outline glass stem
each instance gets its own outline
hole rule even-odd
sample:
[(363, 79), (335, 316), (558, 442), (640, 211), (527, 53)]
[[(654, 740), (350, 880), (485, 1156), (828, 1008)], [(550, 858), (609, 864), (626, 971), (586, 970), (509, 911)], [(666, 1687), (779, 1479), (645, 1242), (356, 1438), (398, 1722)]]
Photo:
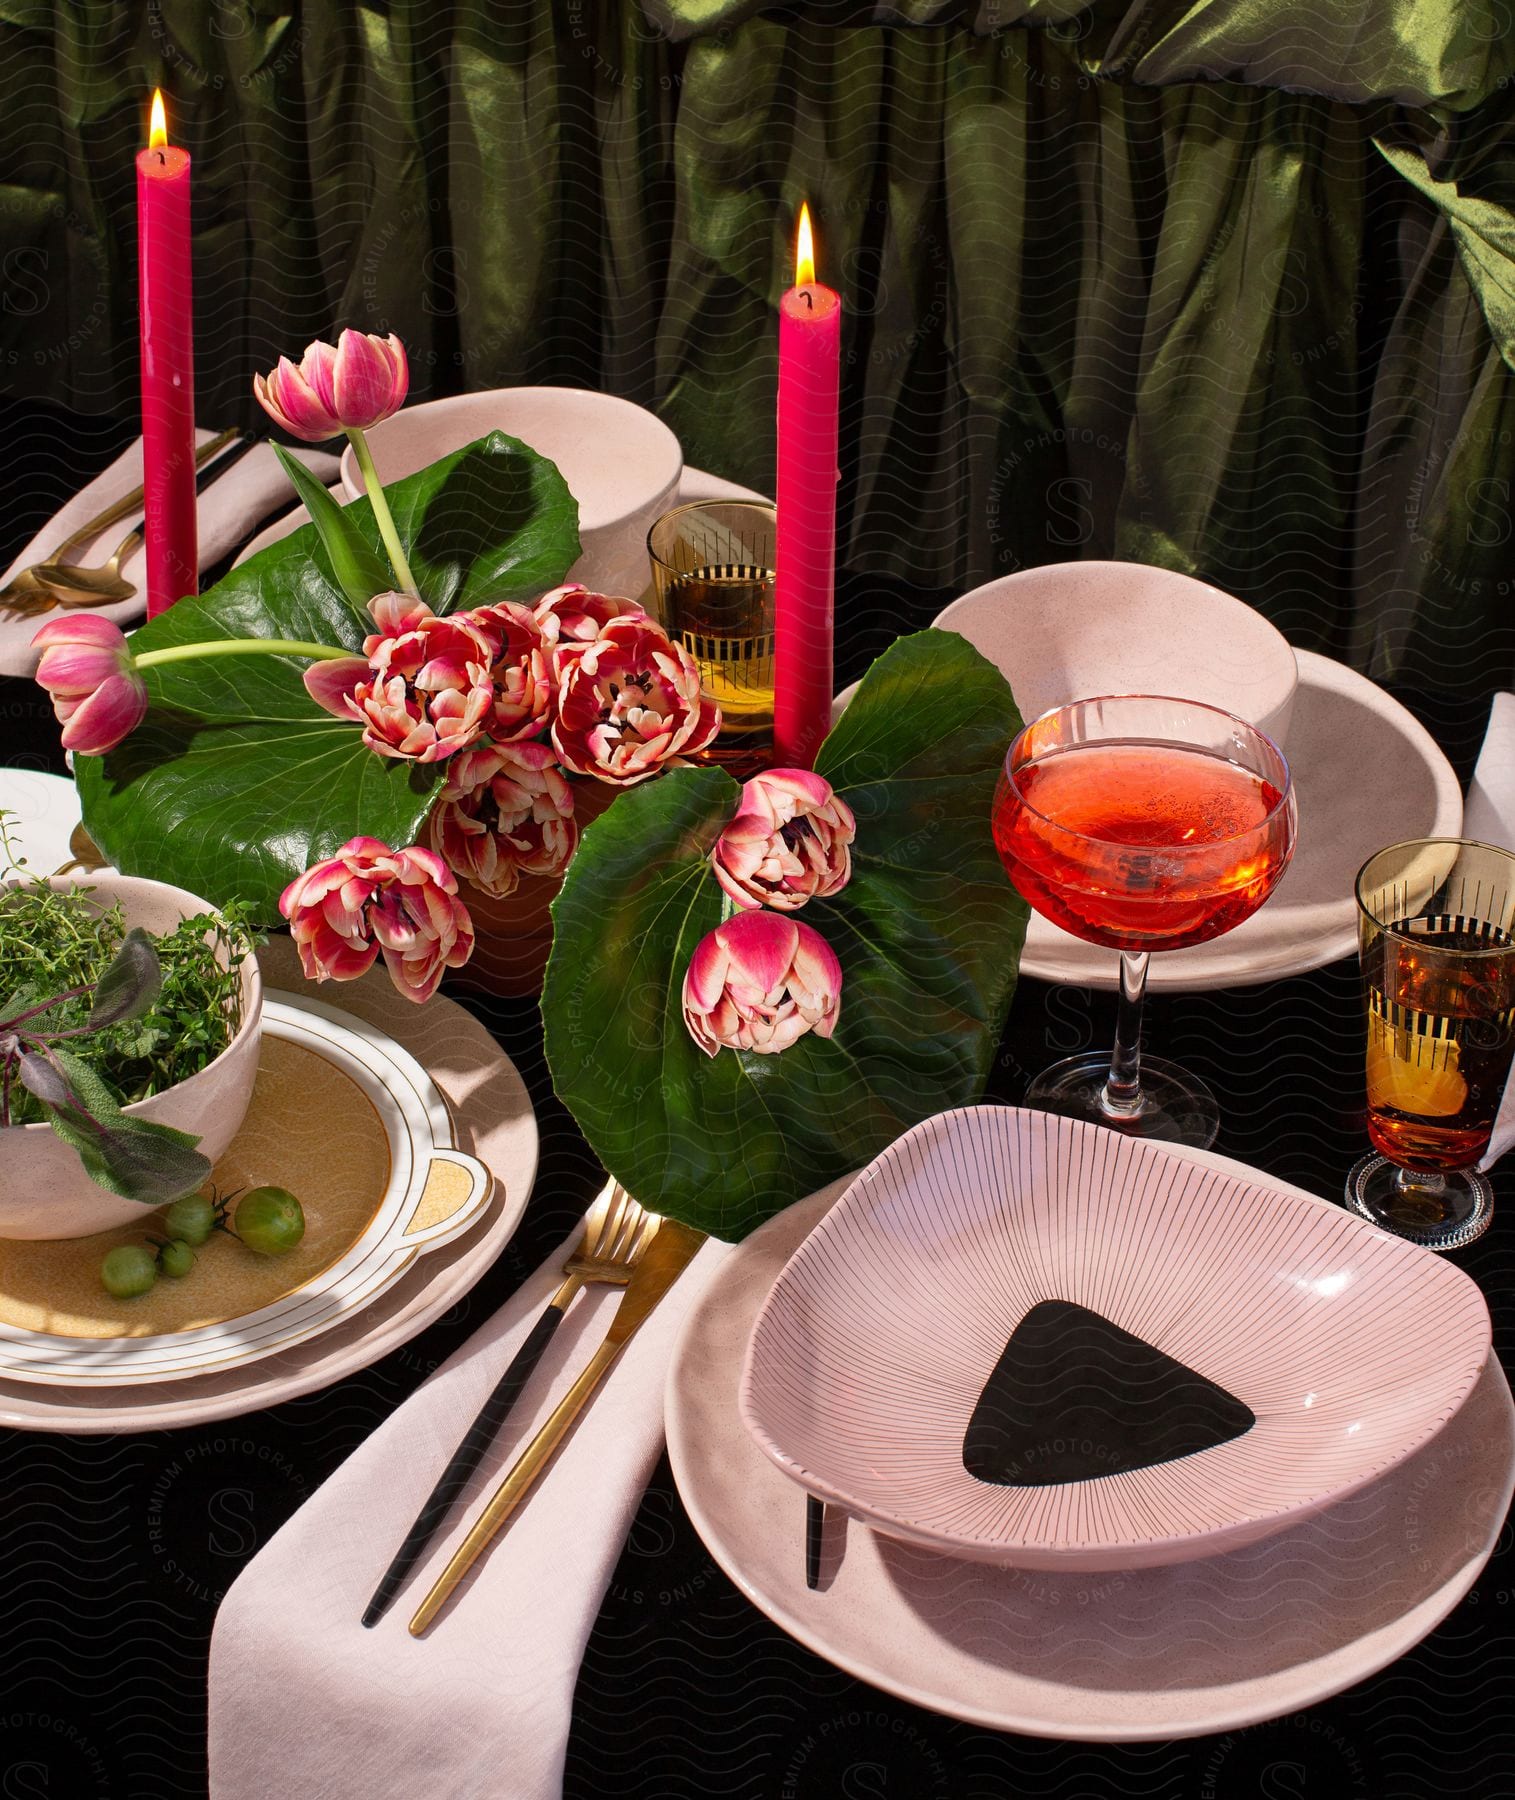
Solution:
[(1150, 953), (1122, 951), (1121, 956), (1120, 996), (1110, 1072), (1100, 1097), (1101, 1109), (1118, 1120), (1131, 1120), (1140, 1114), (1143, 1099), (1140, 1086), (1140, 1037), (1144, 997)]
[(1440, 1173), (1415, 1171), (1399, 1166), (1395, 1171), (1394, 1179), (1396, 1188), (1401, 1192), (1422, 1196), (1442, 1194), (1447, 1189), (1446, 1177)]

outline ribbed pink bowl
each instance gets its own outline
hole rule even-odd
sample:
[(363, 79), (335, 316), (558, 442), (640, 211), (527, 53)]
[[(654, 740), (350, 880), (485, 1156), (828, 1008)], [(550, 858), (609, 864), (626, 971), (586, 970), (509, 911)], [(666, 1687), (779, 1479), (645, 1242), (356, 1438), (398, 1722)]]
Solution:
[[(1439, 1432), (1471, 1390), (1490, 1351), (1490, 1316), (1479, 1288), (1454, 1266), (1302, 1192), (1279, 1188), (1241, 1165), (1034, 1111), (987, 1106), (942, 1114), (907, 1132), (863, 1172), (786, 1265), (753, 1329), (739, 1392), (743, 1421), (760, 1446), (795, 1481), (884, 1533), (943, 1552), (1031, 1568), (1107, 1570), (1169, 1564), (1235, 1549), (1304, 1519), (1384, 1474)], [(1150, 1466), (1040, 1486), (1003, 1485), (968, 1472), (963, 1445), (986, 1383), (1028, 1311), (1050, 1299), (1082, 1306), (1224, 1389), (1255, 1415), (1255, 1423), (1228, 1442)]]

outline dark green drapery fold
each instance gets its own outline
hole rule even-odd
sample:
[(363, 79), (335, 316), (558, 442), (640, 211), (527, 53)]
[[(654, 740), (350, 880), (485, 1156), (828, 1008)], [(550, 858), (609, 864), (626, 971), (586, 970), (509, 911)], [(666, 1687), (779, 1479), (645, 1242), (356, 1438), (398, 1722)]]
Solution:
[(603, 386), (656, 408), (681, 436), (688, 460), (765, 488), (772, 484), (775, 303), (788, 278), (790, 221), (802, 195), (817, 209), (823, 270), (847, 300), (842, 526), (849, 566), (944, 587), (1067, 556), (1116, 555), (1194, 571), (1258, 603), (1300, 643), (1346, 655), (1375, 674), (1475, 694), (1509, 681), (1515, 657), (1508, 513), (1515, 442), (1515, 36), (1498, 0), (1135, 0), (926, 0), (763, 9), (753, 0), (392, 0), (388, 5), (282, 0), (177, 0), (72, 8), (0, 0), (1, 381), (95, 410), (129, 410), (135, 382), (133, 157), (147, 88), (160, 80), (195, 163), (199, 410), (206, 423), (248, 417), (251, 373), (341, 322), (398, 330), (410, 346), (417, 394), (544, 380)]

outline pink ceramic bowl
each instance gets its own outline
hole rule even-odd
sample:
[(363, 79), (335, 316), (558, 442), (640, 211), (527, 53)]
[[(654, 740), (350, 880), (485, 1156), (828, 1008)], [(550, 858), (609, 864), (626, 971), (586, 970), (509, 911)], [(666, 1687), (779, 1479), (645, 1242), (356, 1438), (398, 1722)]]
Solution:
[[(0, 1129), (0, 1239), (55, 1239), (88, 1236), (137, 1219), (147, 1225), (154, 1217), (153, 1209), (102, 1189), (86, 1175), (75, 1152), (43, 1122)], [(247, 1112), (257, 1071), (263, 987), (255, 955), (246, 957), (240, 968), (241, 1019), (237, 1032), (222, 1054), (194, 1077), (125, 1109), (129, 1114), (199, 1135), (199, 1149), (213, 1160), (229, 1146)], [(59, 891), (79, 884), (91, 888), (99, 911), (120, 901), (127, 926), (140, 926), (157, 934), (174, 929), (183, 918), (214, 910), (209, 902), (166, 883), (102, 872), (73, 881), (55, 877), (47, 884)]]
[(1028, 721), (1057, 706), (1102, 694), (1156, 694), (1200, 701), (1224, 709), (1256, 726), (1281, 746), (1285, 744), (1299, 675), (1293, 650), (1281, 633), (1251, 605), (1182, 573), (1136, 563), (1091, 561), (1053, 564), (1024, 570), (974, 589), (946, 607), (933, 623), (966, 637), (1007, 676), (1023, 719)]
[(756, 1321), (739, 1389), (742, 1418), (758, 1445), (791, 1478), (884, 1533), (940, 1552), (1036, 1569), (1101, 1570), (1160, 1566), (1236, 1549), (1304, 1519), (1384, 1474), (1436, 1434), (1471, 1392), (1489, 1354), (1491, 1321), (1479, 1287), (1448, 1263), (1298, 1191), (1279, 1190), (1238, 1165), (1035, 1111), (985, 1107), (944, 1113), (905, 1134), (862, 1173), (787, 1264)]
[[(555, 464), (578, 503), (581, 556), (566, 577), (600, 592), (639, 597), (649, 584), (645, 539), (654, 521), (676, 501), (682, 468), (682, 450), (674, 433), (649, 411), (617, 397), (587, 390), (543, 387), (498, 389), (408, 406), (367, 433), (380, 479), (386, 483), (410, 475), (445, 455), (497, 430), (519, 439)], [(349, 499), (366, 491), (350, 445), (341, 459), (342, 488)]]

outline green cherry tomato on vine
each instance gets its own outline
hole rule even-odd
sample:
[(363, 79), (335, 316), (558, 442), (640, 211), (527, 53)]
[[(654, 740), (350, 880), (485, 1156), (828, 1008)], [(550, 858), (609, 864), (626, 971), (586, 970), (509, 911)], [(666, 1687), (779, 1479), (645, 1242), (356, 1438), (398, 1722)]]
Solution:
[(297, 1198), (286, 1190), (275, 1186), (263, 1186), (249, 1191), (238, 1202), (231, 1220), (235, 1233), (250, 1250), (262, 1255), (281, 1255), (293, 1250), (303, 1238), (305, 1227), (303, 1211)]
[(157, 1261), (150, 1249), (140, 1245), (124, 1245), (112, 1249), (102, 1260), (100, 1275), (103, 1286), (114, 1298), (127, 1299), (142, 1296), (153, 1287), (157, 1274)]
[(176, 1279), (181, 1279), (189, 1274), (195, 1262), (195, 1252), (187, 1242), (176, 1239), (165, 1244), (160, 1250), (158, 1260), (162, 1273)]
[(215, 1225), (215, 1208), (210, 1200), (195, 1193), (176, 1201), (166, 1209), (162, 1216), (163, 1227), (170, 1238), (180, 1240), (188, 1247), (195, 1248), (201, 1246), (208, 1240)]

